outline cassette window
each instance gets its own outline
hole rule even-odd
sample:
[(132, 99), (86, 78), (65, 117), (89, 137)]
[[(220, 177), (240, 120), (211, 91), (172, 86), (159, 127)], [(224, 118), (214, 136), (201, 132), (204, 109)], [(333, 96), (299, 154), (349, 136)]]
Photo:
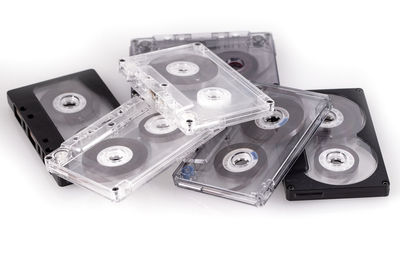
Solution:
[(155, 109), (177, 125), (184, 133), (189, 135), (209, 129), (220, 128), (256, 119), (270, 114), (273, 110), (274, 101), (268, 96), (231, 68), (201, 43), (194, 43), (135, 56), (120, 60), (120, 69), (135, 90), (149, 103), (153, 104)]
[(240, 32), (218, 32), (208, 33), (186, 34), (158, 35), (147, 38), (136, 38), (131, 41), (130, 52), (130, 56), (135, 55), (172, 47), (197, 42), (201, 42), (246, 78), (255, 83), (268, 84), (279, 84), (278, 70), (277, 69), (275, 48), (272, 34), (265, 32), (251, 32), (244, 31)]
[(259, 86), (275, 99), (275, 108), (271, 115), (238, 125), (227, 128), (206, 144), (202, 146), (179, 166), (172, 176), (177, 186), (234, 200), (257, 206), (264, 205), (293, 163), (301, 153), (305, 146), (330, 110), (330, 102), (328, 96), (294, 89), (272, 86)]
[(120, 201), (138, 187), (153, 178), (165, 168), (194, 150), (204, 142), (210, 139), (215, 133), (211, 131), (206, 131), (198, 135), (186, 136), (173, 124), (168, 121), (138, 97), (134, 97), (84, 130), (64, 142), (61, 147), (46, 157), (46, 165), (49, 171), (73, 183), (89, 189), (113, 201)]

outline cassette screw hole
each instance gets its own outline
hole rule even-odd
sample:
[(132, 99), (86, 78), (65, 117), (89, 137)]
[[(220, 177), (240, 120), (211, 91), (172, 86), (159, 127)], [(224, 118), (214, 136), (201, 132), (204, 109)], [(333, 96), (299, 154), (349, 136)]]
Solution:
[(167, 87), (169, 85), (165, 83), (162, 83), (161, 86), (163, 87)]
[(44, 158), (47, 160), (51, 160), (52, 158), (52, 156), (50, 155), (48, 155)]
[(30, 114), (27, 116), (29, 119), (33, 119), (34, 117), (34, 115), (32, 114)]
[(21, 111), (26, 111), (26, 108), (23, 106), (18, 109)]
[(78, 140), (78, 137), (74, 137), (73, 140)]
[(118, 187), (114, 187), (113, 189), (112, 187), (112, 191), (116, 192), (120, 189)]
[(125, 59), (120, 59), (119, 62), (125, 62)]
[(110, 122), (109, 124), (108, 122), (108, 126), (112, 127), (113, 126), (116, 124), (114, 122)]
[(200, 46), (202, 44), (198, 42), (195, 43), (196, 46)]
[(293, 185), (289, 185), (288, 184), (287, 189), (291, 191), (294, 190), (294, 186)]

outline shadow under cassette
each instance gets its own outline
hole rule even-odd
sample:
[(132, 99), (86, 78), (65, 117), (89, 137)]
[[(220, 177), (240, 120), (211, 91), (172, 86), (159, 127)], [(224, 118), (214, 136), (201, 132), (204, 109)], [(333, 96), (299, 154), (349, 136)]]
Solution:
[(307, 146), (304, 152), (285, 179), (286, 195), (288, 200), (326, 199), (331, 198), (340, 198), (386, 196), (389, 194), (389, 179), (385, 167), (364, 94), (362, 89), (341, 89), (317, 90), (317, 92), (329, 94), (333, 103), (333, 107), (315, 136)]

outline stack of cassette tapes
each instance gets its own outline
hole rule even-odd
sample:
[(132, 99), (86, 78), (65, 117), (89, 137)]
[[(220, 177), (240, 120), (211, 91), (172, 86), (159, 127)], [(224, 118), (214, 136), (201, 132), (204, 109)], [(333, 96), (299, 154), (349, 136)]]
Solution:
[(257, 206), (264, 205), (282, 180), (289, 200), (385, 196), (389, 194), (389, 181), (362, 89), (347, 89), (307, 91), (280, 86), (278, 75), (274, 42), (270, 33), (260, 32), (218, 32), (216, 33), (163, 35), (132, 39), (130, 47), (130, 56), (119, 60), (119, 70), (130, 86), (132, 99), (120, 105), (96, 73), (90, 70), (9, 91), (8, 98), (16, 117), (59, 185), (77, 184), (115, 202), (120, 201), (175, 163), (179, 165), (170, 179), (179, 187)]

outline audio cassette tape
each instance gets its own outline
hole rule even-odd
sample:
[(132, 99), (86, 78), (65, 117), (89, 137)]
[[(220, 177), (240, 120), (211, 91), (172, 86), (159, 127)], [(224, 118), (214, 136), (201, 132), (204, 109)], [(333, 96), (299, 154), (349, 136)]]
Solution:
[(131, 40), (130, 51), (130, 56), (135, 55), (196, 42), (200, 42), (211, 50), (246, 78), (255, 83), (268, 84), (279, 84), (279, 80), (276, 59), (276, 55), (273, 38), (271, 34), (266, 32), (255, 32), (255, 33), (244, 31), (239, 32), (218, 32), (208, 33), (186, 34), (158, 35), (147, 38), (139, 38)]
[(185, 159), (173, 174), (174, 181), (177, 186), (257, 206), (264, 205), (287, 172), (292, 164), (300, 154), (329, 111), (331, 105), (328, 96), (316, 93), (276, 86), (259, 86), (275, 100), (275, 108), (271, 115), (227, 128), (201, 147), (189, 157)]
[[(99, 118), (115, 109), (119, 104), (102, 80), (94, 70), (87, 70), (16, 89), (7, 91), (8, 101), (14, 113), (16, 118), (24, 130), (30, 141), (35, 148), (40, 157), (44, 160), (45, 155), (58, 148), (63, 141), (89, 125)], [(61, 187), (70, 184), (70, 183), (55, 176), (56, 181)]]
[(329, 94), (333, 104), (333, 108), (317, 131), (315, 136), (307, 146), (304, 152), (285, 179), (286, 196), (288, 200), (300, 200), (319, 199), (388, 196), (389, 192), (389, 180), (365, 97), (362, 89), (333, 89), (329, 90), (317, 90), (317, 92)]
[(133, 98), (66, 141), (56, 150), (45, 157), (45, 161), (47, 168), (50, 172), (67, 180), (97, 193), (113, 201), (119, 201), (123, 199), (134, 190), (154, 177), (177, 160), (180, 160), (218, 132), (206, 131), (200, 134), (188, 136), (183, 134), (176, 126), (168, 121), (137, 96)]
[(201, 43), (194, 43), (129, 57), (120, 61), (120, 70), (126, 77), (132, 88), (138, 92), (142, 97), (167, 119), (175, 124), (187, 135), (194, 134), (205, 130), (216, 129), (256, 119), (272, 113), (274, 101), (213, 53)]

